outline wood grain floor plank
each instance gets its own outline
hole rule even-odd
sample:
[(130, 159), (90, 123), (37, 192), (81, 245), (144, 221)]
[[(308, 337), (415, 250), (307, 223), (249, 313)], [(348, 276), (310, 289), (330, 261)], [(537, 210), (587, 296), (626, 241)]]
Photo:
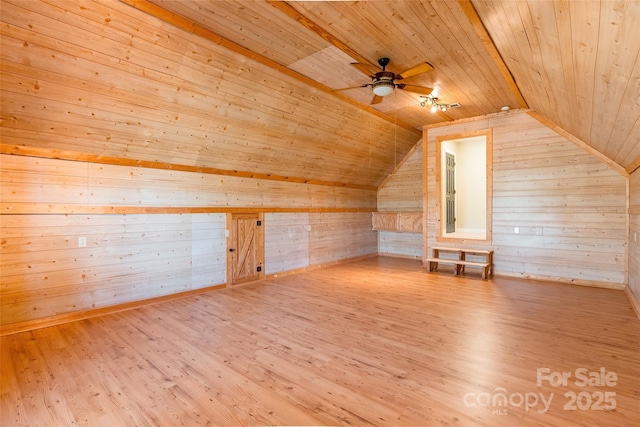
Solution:
[[(453, 277), (446, 273), (425, 273), (419, 261), (380, 257), (169, 301), (124, 312), (2, 337), (1, 425), (65, 425), (144, 426), (203, 425), (227, 426), (262, 425), (490, 426), (636, 426), (640, 419), (640, 323), (623, 291), (503, 278), (483, 280), (469, 276)], [(613, 410), (565, 409), (571, 395), (583, 392), (581, 404), (603, 392), (615, 393), (616, 406)], [(592, 373), (605, 369), (618, 375), (615, 386), (576, 385), (576, 368)], [(538, 368), (572, 373), (566, 385), (536, 384)], [(528, 408), (518, 398), (534, 398), (552, 398), (547, 411), (539, 400)], [(491, 403), (500, 392), (514, 399), (503, 406)]]

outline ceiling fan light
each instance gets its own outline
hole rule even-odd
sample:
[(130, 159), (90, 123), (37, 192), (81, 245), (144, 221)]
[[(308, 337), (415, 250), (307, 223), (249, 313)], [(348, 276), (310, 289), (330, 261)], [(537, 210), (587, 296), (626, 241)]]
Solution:
[(433, 113), (437, 112), (438, 108), (436, 105), (432, 105), (431, 109), (429, 110)]
[(378, 81), (373, 84), (373, 93), (378, 96), (384, 96), (388, 95), (392, 93), (394, 88), (394, 85), (392, 81)]

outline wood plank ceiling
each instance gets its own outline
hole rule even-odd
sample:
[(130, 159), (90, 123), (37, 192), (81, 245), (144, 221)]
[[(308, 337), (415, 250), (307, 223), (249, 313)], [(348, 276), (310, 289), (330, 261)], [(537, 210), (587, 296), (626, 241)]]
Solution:
[(531, 109), (541, 114), (623, 167), (629, 172), (640, 166), (640, 28), (640, 1), (535, 1), (474, 1), (477, 11), (518, 85)]
[[(640, 16), (638, 0), (569, 2), (559, 1), (444, 1), (278, 2), (258, 0), (120, 0), (44, 1), (4, 0), (2, 7), (2, 153), (44, 153), (61, 157), (99, 156), (117, 161), (152, 162), (254, 176), (366, 188), (377, 187), (421, 137), (419, 129), (424, 125), (494, 113), (504, 106), (533, 109), (630, 171), (640, 166), (640, 39), (632, 26)], [(397, 73), (426, 61), (435, 69), (407, 79), (405, 83), (436, 88), (443, 103), (459, 102), (462, 107), (434, 114), (419, 105), (420, 95), (398, 90), (373, 106), (370, 88), (333, 91), (370, 82), (368, 77), (349, 64), (356, 61), (376, 64), (379, 57), (391, 57), (389, 69)]]
[[(640, 167), (640, 36), (636, 24), (640, 16), (640, 2), (636, 0), (618, 1), (581, 1), (577, 2), (525, 0), (466, 1), (336, 1), (290, 2), (286, 3), (315, 25), (317, 31), (312, 31), (279, 12), (284, 2), (240, 1), (207, 1), (151, 0), (156, 4), (181, 15), (283, 65), (334, 89), (367, 83), (368, 79), (348, 64), (357, 60), (317, 34), (329, 34), (372, 64), (385, 55), (391, 58), (390, 70), (399, 72), (426, 60), (435, 67), (434, 71), (410, 78), (410, 83), (436, 88), (444, 103), (460, 102), (463, 107), (434, 115), (419, 106), (419, 95), (398, 90), (374, 108), (415, 127), (439, 122), (498, 112), (504, 104), (514, 108), (531, 108), (628, 170)], [(499, 65), (485, 46), (485, 41), (492, 41), (518, 86), (514, 89), (501, 73)], [(371, 101), (370, 88), (356, 88), (345, 93), (365, 105)], [(469, 9), (479, 18), (491, 39), (481, 38), (468, 14)]]

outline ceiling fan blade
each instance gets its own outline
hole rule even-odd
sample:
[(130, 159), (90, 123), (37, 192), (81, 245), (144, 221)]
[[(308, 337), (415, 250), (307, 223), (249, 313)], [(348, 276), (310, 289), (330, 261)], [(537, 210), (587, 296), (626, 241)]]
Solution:
[(360, 88), (367, 87), (366, 83), (361, 85), (356, 86), (341, 88), (335, 89), (331, 89), (332, 92), (335, 92), (348, 90)]
[(383, 97), (376, 95), (375, 94), (371, 102), (371, 105), (377, 104), (381, 102), (383, 98)]
[(404, 84), (397, 84), (396, 87), (403, 90), (412, 92), (424, 95), (429, 95), (433, 92), (433, 88), (414, 85)]
[(366, 75), (372, 78), (374, 78), (375, 74), (381, 70), (377, 69), (369, 64), (361, 63), (356, 63), (358, 62), (350, 64)]
[(433, 70), (433, 66), (426, 62), (424, 62), (405, 71), (397, 75), (396, 74), (396, 79), (403, 79), (419, 74), (427, 72)]

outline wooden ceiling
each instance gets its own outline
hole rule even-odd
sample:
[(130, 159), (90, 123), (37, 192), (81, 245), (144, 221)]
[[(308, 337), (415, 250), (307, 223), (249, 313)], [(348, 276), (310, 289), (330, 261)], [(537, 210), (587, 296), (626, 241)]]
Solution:
[(638, 27), (640, 20), (640, 1), (540, 1), (473, 1), (477, 11), (530, 108), (541, 114), (629, 171), (640, 167), (640, 31)]
[[(419, 140), (421, 126), (499, 112), (502, 106), (532, 109), (631, 172), (640, 165), (640, 38), (634, 26), (640, 17), (640, 1), (378, 1), (343, 2), (339, 1), (286, 2), (255, 0), (120, 0), (52, 1), (2, 0), (2, 151), (54, 150), (60, 158), (78, 153), (137, 161), (184, 165), (245, 175), (368, 188), (377, 187)], [(426, 61), (435, 67), (432, 71), (405, 79), (408, 84), (437, 88), (441, 102), (462, 104), (460, 108), (434, 113), (419, 105), (420, 94), (397, 90), (373, 106), (370, 88), (333, 91), (370, 82), (369, 78), (349, 63), (358, 62), (375, 65), (380, 57), (392, 58), (388, 69), (397, 73)]]
[[(463, 108), (450, 110), (445, 114), (434, 114), (419, 105), (420, 94), (397, 90), (373, 108), (418, 129), (427, 124), (496, 112), (505, 104), (514, 108), (525, 107), (503, 77), (499, 68), (488, 53), (474, 26), (458, 3), (442, 1), (429, 2), (409, 1), (324, 2), (238, 1), (206, 1), (152, 0), (154, 4), (181, 16), (281, 65), (304, 75), (331, 89), (337, 89), (370, 83), (370, 78), (349, 64), (356, 62), (366, 63), (376, 68), (378, 59), (386, 56), (392, 60), (387, 69), (399, 73), (425, 61), (435, 66), (431, 72), (408, 78), (404, 83), (436, 88), (443, 103), (461, 102)], [(371, 88), (356, 88), (341, 93), (368, 107), (372, 99)]]
[[(444, 103), (459, 102), (463, 107), (434, 115), (419, 106), (419, 95), (398, 90), (374, 108), (416, 127), (433, 123), (498, 112), (504, 104), (514, 108), (531, 108), (625, 168), (637, 167), (640, 154), (640, 39), (637, 26), (640, 15), (640, 1), (503, 1), (362, 1), (356, 2), (334, 1), (285, 2), (275, 1), (211, 1), (151, 0), (159, 5), (333, 89), (354, 86), (370, 80), (348, 64), (364, 60), (374, 65), (380, 57), (391, 57), (390, 69), (399, 72), (425, 61), (435, 66), (432, 72), (410, 78), (405, 82), (436, 88)], [(365, 105), (372, 99), (370, 88), (356, 88), (345, 93)], [(306, 27), (291, 13), (287, 13), (288, 7), (308, 21)], [(514, 80), (508, 80), (501, 69), (503, 63)], [(490, 37), (483, 37), (483, 29)]]

